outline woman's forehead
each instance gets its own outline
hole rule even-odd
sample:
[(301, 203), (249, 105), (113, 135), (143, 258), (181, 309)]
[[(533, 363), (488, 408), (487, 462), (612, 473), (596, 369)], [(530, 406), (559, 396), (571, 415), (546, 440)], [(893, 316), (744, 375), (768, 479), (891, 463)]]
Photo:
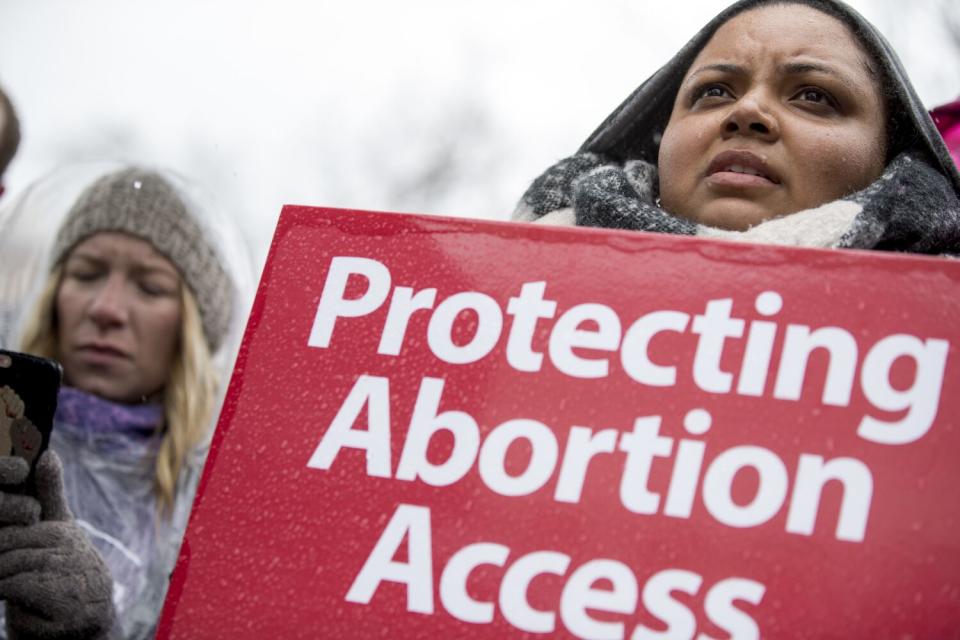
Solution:
[(722, 25), (716, 32), (694, 61), (687, 75), (694, 73), (701, 64), (719, 61), (743, 61), (754, 65), (768, 63), (786, 63), (794, 59), (806, 58), (827, 63), (845, 70), (851, 79), (869, 83), (877, 82), (870, 70), (869, 56), (846, 25), (836, 18), (811, 7), (795, 3), (762, 6), (740, 13)]
[(151, 244), (145, 240), (123, 232), (109, 231), (102, 231), (94, 234), (79, 242), (71, 251), (68, 258), (80, 258), (102, 260), (121, 260), (127, 262), (133, 262), (152, 269), (164, 270), (177, 273), (175, 266)]

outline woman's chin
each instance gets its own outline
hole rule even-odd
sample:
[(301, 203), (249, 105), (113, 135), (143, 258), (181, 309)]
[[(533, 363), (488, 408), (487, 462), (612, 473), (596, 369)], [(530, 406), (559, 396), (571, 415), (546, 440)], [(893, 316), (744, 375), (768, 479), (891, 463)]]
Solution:
[(70, 385), (82, 391), (109, 401), (127, 404), (143, 401), (143, 394), (138, 394), (136, 389), (133, 389), (127, 380), (120, 380), (105, 376), (84, 376), (79, 379), (69, 380)]
[(713, 201), (684, 216), (702, 225), (732, 231), (745, 231), (763, 222), (784, 214), (781, 210), (772, 208), (759, 203), (741, 199), (726, 198), (719, 200)]

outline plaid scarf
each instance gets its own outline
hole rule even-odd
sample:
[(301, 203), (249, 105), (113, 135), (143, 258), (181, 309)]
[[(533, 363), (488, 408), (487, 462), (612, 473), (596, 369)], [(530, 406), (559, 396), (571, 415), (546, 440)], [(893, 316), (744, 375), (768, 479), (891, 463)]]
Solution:
[(583, 152), (560, 161), (536, 179), (524, 195), (513, 216), (516, 220), (666, 233), (798, 246), (887, 250), (932, 254), (960, 254), (960, 203), (949, 179), (929, 166), (916, 154), (904, 153), (896, 157), (877, 180), (863, 190), (824, 205), (766, 221), (742, 232), (711, 228), (674, 215), (657, 206), (657, 168), (644, 160), (612, 161), (599, 154)]

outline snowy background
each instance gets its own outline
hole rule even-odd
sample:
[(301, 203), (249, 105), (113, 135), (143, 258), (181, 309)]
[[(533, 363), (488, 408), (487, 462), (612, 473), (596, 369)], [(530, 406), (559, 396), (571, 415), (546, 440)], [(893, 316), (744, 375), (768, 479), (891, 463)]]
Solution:
[[(422, 0), (386, 1), (88, 0), (0, 0), (0, 79), (21, 113), (23, 146), (6, 176), (7, 202), (54, 167), (90, 159), (118, 159), (172, 168), (202, 186), (239, 224), (258, 267), (263, 262), (280, 206), (290, 203), (505, 219), (530, 180), (547, 165), (573, 151), (613, 108), (728, 2), (724, 0), (608, 0), (576, 2), (561, 0)], [(855, 0), (850, 3), (881, 29), (899, 52), (929, 108), (960, 96), (960, 0)]]

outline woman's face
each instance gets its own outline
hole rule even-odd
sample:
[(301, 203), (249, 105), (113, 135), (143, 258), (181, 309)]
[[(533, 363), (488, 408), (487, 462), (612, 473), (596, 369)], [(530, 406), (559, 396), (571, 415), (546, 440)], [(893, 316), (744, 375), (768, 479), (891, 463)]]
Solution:
[(179, 330), (181, 318), (180, 276), (173, 264), (145, 241), (123, 233), (101, 231), (76, 245), (66, 259), (55, 302), (58, 321), (58, 348), (67, 383), (80, 389), (114, 401), (137, 402), (155, 395), (164, 388), (179, 342)]
[(867, 67), (867, 56), (844, 24), (834, 18), (804, 5), (786, 4), (750, 10), (724, 23), (696, 58), (683, 81), (659, 149), (660, 199), (665, 210), (706, 225), (740, 231), (768, 219), (818, 206), (865, 187), (882, 174), (885, 156), (885, 114), (878, 83)]

